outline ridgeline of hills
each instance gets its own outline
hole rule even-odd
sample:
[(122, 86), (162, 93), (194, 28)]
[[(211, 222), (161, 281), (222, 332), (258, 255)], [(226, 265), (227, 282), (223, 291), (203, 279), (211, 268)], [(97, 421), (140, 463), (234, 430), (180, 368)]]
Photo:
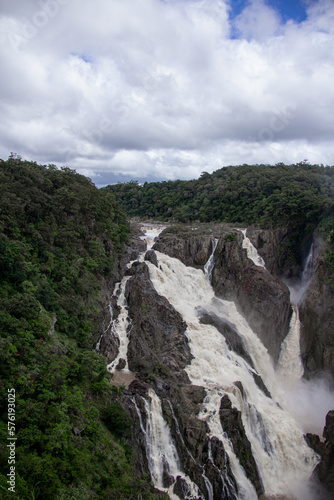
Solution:
[[(104, 357), (93, 351), (103, 323), (101, 316), (102, 305), (106, 295), (110, 299), (114, 267), (129, 236), (129, 227), (124, 214), (111, 195), (96, 188), (89, 179), (67, 168), (58, 169), (53, 165), (41, 166), (12, 155), (7, 161), (0, 161), (0, 404), (1, 411), (0, 442), (0, 497), (4, 499), (105, 499), (136, 498), (141, 494), (151, 499), (149, 482), (141, 482), (134, 472), (132, 451), (126, 440), (131, 430), (131, 419), (122, 406), (122, 391), (110, 385), (111, 376), (107, 371)], [(8, 490), (9, 469), (7, 441), (9, 420), (7, 391), (15, 389), (15, 471), (16, 475), (15, 494)]]

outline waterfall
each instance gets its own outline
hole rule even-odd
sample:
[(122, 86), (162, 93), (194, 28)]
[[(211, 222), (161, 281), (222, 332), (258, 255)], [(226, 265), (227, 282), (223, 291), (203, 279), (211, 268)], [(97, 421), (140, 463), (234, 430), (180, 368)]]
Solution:
[(111, 327), (114, 335), (119, 341), (119, 351), (117, 356), (114, 361), (107, 366), (108, 370), (111, 371), (115, 370), (120, 360), (123, 359), (125, 362), (125, 366), (123, 366), (123, 369), (128, 370), (127, 352), (129, 340), (128, 335), (128, 330), (130, 323), (128, 316), (125, 293), (126, 284), (130, 277), (126, 275), (123, 279), (121, 283), (117, 283), (115, 287), (113, 296), (118, 296), (117, 303), (120, 309), (120, 313), (118, 317), (114, 320)]
[[(211, 436), (217, 436), (222, 442), (229, 457), (230, 465), (238, 485), (237, 499), (242, 500), (255, 500), (257, 495), (238, 459), (231, 443), (222, 426), (219, 416), (219, 409), (222, 396), (228, 394), (233, 407), (240, 411), (244, 428), (252, 449), (264, 487), (266, 495), (283, 495), (301, 500), (307, 499), (305, 492), (301, 494), (298, 489), (300, 485), (306, 483), (318, 461), (316, 454), (306, 445), (301, 428), (290, 414), (281, 405), (282, 387), (273, 367), (269, 354), (245, 320), (238, 312), (234, 303), (225, 301), (215, 297), (214, 291), (201, 270), (187, 267), (178, 260), (156, 252), (159, 263), (158, 267), (148, 262), (151, 281), (159, 294), (167, 298), (187, 323), (186, 333), (193, 358), (186, 370), (192, 383), (204, 387), (207, 394), (199, 417), (207, 422)], [(253, 368), (244, 359), (229, 348), (224, 337), (214, 326), (201, 324), (198, 315), (199, 309), (214, 313), (232, 323), (242, 338), (252, 359)], [(257, 385), (254, 378), (254, 367), (274, 397), (268, 397)], [(243, 389), (242, 393), (235, 385), (235, 381), (241, 381)]]
[[(112, 310), (110, 306), (111, 321), (107, 329), (111, 328), (112, 333), (119, 343), (119, 349), (117, 357), (107, 366), (108, 370), (113, 373), (114, 377), (113, 382), (116, 383), (128, 385), (135, 377), (133, 373), (128, 368), (127, 349), (128, 351), (130, 321), (128, 315), (127, 305), (125, 295), (126, 285), (131, 276), (124, 276), (122, 281), (116, 284), (114, 289), (113, 296), (117, 298), (117, 305), (120, 309), (120, 312), (117, 318), (113, 320)], [(141, 228), (146, 234), (140, 238), (146, 241), (148, 249), (152, 247), (156, 238), (166, 226), (145, 225)], [(145, 252), (142, 252), (137, 259), (139, 261), (143, 261), (144, 259)], [(123, 364), (121, 369), (117, 369), (118, 364), (123, 359)], [(96, 349), (98, 352), (102, 336), (97, 344)], [(130, 262), (127, 267), (130, 268), (135, 260)]]
[(304, 298), (309, 285), (313, 277), (313, 242), (308, 254), (303, 267), (303, 271), (300, 280), (296, 283), (292, 283), (288, 281), (286, 283), (290, 290), (290, 296), (291, 302), (300, 306)]
[(293, 314), (290, 321), (289, 333), (282, 343), (278, 364), (278, 374), (286, 387), (290, 388), (295, 386), (301, 378), (304, 372), (303, 366), (300, 353), (300, 323), (298, 306), (292, 303), (293, 310)]
[(167, 226), (158, 225), (154, 224), (141, 224), (141, 230), (145, 233), (143, 236), (139, 237), (145, 241), (146, 241), (147, 246), (147, 250), (151, 249), (153, 246), (155, 242), (155, 240), (159, 235)]
[(242, 247), (243, 248), (247, 250), (247, 257), (252, 260), (255, 265), (261, 267), (265, 268), (265, 263), (263, 259), (258, 253), (257, 249), (254, 246), (250, 240), (246, 235), (247, 228), (243, 230), (241, 230), (241, 231), (244, 236)]
[(214, 253), (217, 246), (219, 240), (216, 238), (215, 237), (212, 241), (212, 251), (210, 256), (207, 262), (204, 267), (204, 273), (206, 277), (206, 278), (210, 283), (211, 279), (212, 273), (214, 266)]
[(307, 286), (310, 282), (313, 276), (313, 243), (312, 243), (305, 263), (303, 272), (302, 277), (302, 281), (303, 287)]
[(306, 434), (308, 432), (320, 435), (321, 437), (324, 425), (325, 416), (329, 410), (333, 409), (333, 393), (331, 385), (325, 377), (319, 377), (309, 380), (302, 378), (303, 372), (303, 366), (300, 351), (300, 332), (299, 307), (302, 303), (309, 285), (313, 277), (313, 243), (305, 260), (302, 274), (298, 282), (286, 282), (290, 292), (290, 299), (293, 310), (293, 314), (290, 323), (290, 327), (288, 335), (282, 343), (280, 355), (277, 368), (277, 373), (282, 385), (282, 390), (280, 398), (280, 402), (298, 421)]
[(204, 473), (202, 476), (205, 482), (205, 483), (207, 490), (208, 496), (208, 500), (214, 500), (214, 495), (213, 488), (208, 478), (207, 478)]
[(198, 497), (198, 487), (180, 470), (180, 462), (177, 450), (171, 435), (169, 427), (163, 417), (160, 399), (157, 395), (154, 390), (150, 388), (148, 392), (149, 399), (144, 399), (145, 406), (147, 417), (147, 424), (144, 434), (146, 438), (148, 464), (152, 480), (155, 486), (160, 490), (168, 492), (169, 497), (173, 500), (179, 500), (179, 498), (173, 491), (174, 484), (178, 476), (183, 479), (183, 486), (187, 491), (184, 492), (187, 496)]

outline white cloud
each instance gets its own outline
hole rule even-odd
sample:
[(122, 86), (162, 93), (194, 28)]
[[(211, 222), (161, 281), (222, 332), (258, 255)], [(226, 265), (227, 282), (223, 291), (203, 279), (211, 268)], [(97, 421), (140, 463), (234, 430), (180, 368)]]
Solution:
[[(226, 164), (293, 162), (307, 158), (312, 162), (328, 164), (333, 163), (334, 54), (334, 5), (326, 0), (310, 4), (307, 19), (302, 23), (289, 22), (283, 25), (279, 14), (261, 0), (253, 0), (233, 22), (228, 19), (229, 5), (223, 0), (212, 1), (206, 0), (96, 0), (41, 0), (38, 5), (31, 0), (27, 0), (19, 6), (17, 2), (1, 2), (0, 35), (0, 55), (3, 78), (0, 83), (0, 156), (6, 158), (11, 150), (39, 162), (66, 164), (101, 181), (111, 172), (135, 177), (166, 178), (195, 178), (204, 170), (212, 171)], [(232, 39), (230, 35), (237, 25), (240, 38)]]
[(248, 39), (264, 40), (271, 36), (279, 35), (282, 30), (281, 27), (281, 21), (280, 16), (276, 10), (266, 4), (264, 0), (252, 0), (250, 4), (245, 8), (235, 21), (235, 25), (240, 35)]

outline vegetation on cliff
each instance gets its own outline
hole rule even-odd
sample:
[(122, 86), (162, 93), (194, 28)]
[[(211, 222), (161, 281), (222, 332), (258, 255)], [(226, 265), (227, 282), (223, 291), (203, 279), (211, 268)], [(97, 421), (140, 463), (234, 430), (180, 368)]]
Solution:
[[(150, 499), (148, 482), (143, 485), (134, 474), (132, 452), (126, 441), (131, 425), (130, 417), (122, 406), (122, 393), (111, 385), (104, 358), (93, 350), (93, 341), (102, 325), (101, 308), (113, 274), (113, 268), (128, 237), (129, 229), (125, 216), (111, 195), (96, 188), (89, 179), (67, 168), (58, 169), (53, 165), (41, 166), (12, 155), (7, 161), (0, 161), (0, 402), (1, 413), (0, 440), (0, 480), (1, 498), (34, 499), (103, 499), (136, 498), (143, 493)], [(8, 423), (13, 421), (8, 412), (8, 389), (15, 402), (10, 411), (15, 410), (15, 494), (8, 490)]]

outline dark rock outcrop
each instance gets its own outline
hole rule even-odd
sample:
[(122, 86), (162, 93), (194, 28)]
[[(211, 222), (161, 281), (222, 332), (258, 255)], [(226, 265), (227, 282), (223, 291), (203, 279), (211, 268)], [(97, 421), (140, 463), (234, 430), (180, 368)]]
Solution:
[(241, 412), (232, 406), (231, 402), (228, 396), (226, 394), (221, 400), (219, 415), (224, 432), (228, 434), (229, 438), (232, 443), (234, 451), (246, 473), (247, 476), (252, 483), (258, 495), (261, 495), (264, 491), (263, 485), (259, 474), (258, 469), (251, 450), (251, 445), (246, 435), (241, 417)]
[(200, 323), (205, 324), (213, 325), (225, 338), (228, 347), (236, 353), (243, 357), (250, 366), (253, 367), (253, 362), (250, 356), (247, 351), (242, 338), (239, 334), (235, 326), (227, 320), (219, 317), (215, 314), (211, 312), (203, 312), (204, 313), (200, 313)]
[(158, 267), (158, 262), (156, 254), (154, 250), (148, 250), (145, 255), (145, 260), (150, 262), (157, 267)]
[(322, 371), (328, 371), (334, 376), (334, 289), (329, 283), (330, 273), (329, 266), (325, 258), (326, 248), (325, 246), (317, 251), (317, 246), (322, 246), (321, 241), (316, 240), (314, 267), (314, 275), (305, 295), (303, 302), (300, 308), (301, 332), (301, 349), (306, 375), (310, 376), (313, 372)]
[(166, 254), (173, 258), (177, 258), (187, 266), (191, 266), (197, 268), (203, 268), (211, 253), (212, 249), (212, 243), (213, 233), (207, 230), (202, 232), (189, 230), (186, 226), (184, 227), (172, 227), (162, 232), (153, 248), (158, 251)]
[(287, 230), (289, 228), (265, 229), (261, 229), (250, 227), (247, 230), (247, 236), (256, 248), (260, 256), (264, 259), (267, 269), (275, 276), (283, 277), (287, 279), (298, 277), (301, 272), (302, 259), (303, 255), (299, 247), (299, 238), (296, 238), (296, 232)]
[(240, 234), (234, 242), (225, 237), (220, 238), (215, 253), (215, 266), (212, 273), (212, 285), (217, 295), (226, 300), (234, 300), (242, 314), (268, 350), (276, 363), (278, 358), (281, 344), (288, 332), (291, 315), (290, 294), (286, 285), (263, 268), (255, 265), (247, 256), (246, 251), (242, 247), (242, 235)]
[(143, 263), (139, 263), (131, 268), (133, 275), (127, 283), (125, 295), (127, 302), (130, 320), (132, 324), (128, 349), (128, 359), (130, 371), (138, 372), (141, 378), (154, 380), (158, 376), (173, 377), (185, 383), (189, 383), (189, 379), (184, 371), (184, 367), (189, 364), (192, 358), (187, 339), (185, 335), (186, 325), (181, 316), (164, 297), (157, 294), (150, 280), (147, 265)]
[(320, 455), (321, 459), (320, 463), (317, 466), (313, 474), (314, 481), (322, 486), (325, 490), (321, 497), (325, 500), (334, 500), (334, 409), (327, 413), (323, 436), (325, 440), (323, 443), (318, 436), (310, 434), (306, 434), (306, 440), (311, 447)]
[(212, 238), (217, 237), (219, 241), (215, 251), (214, 258), (215, 263), (212, 274), (212, 285), (217, 295), (222, 299), (235, 301), (241, 313), (247, 320), (251, 327), (257, 334), (276, 362), (278, 358), (281, 344), (288, 332), (292, 312), (290, 304), (290, 294), (286, 285), (263, 268), (255, 265), (247, 256), (246, 250), (242, 248), (243, 236), (241, 232), (226, 225), (220, 224), (213, 227), (210, 233), (206, 227), (192, 231), (186, 227), (172, 227), (162, 233), (154, 246), (155, 249), (178, 259), (188, 266), (203, 268), (212, 251)]
[[(140, 423), (145, 429), (146, 419), (143, 398), (147, 397), (148, 388), (152, 387), (160, 398), (164, 417), (169, 426), (180, 460), (182, 469), (198, 486), (201, 493), (200, 498), (208, 498), (207, 480), (211, 486), (214, 499), (233, 499), (236, 486), (223, 445), (218, 438), (213, 447), (214, 464), (209, 457), (209, 429), (207, 423), (197, 417), (206, 394), (204, 388), (192, 385), (184, 369), (191, 361), (192, 357), (185, 333), (186, 326), (181, 316), (165, 298), (158, 295), (150, 280), (146, 263), (139, 263), (128, 270), (131, 275), (126, 287), (126, 297), (131, 328), (128, 350), (128, 361), (130, 370), (136, 373), (137, 378), (124, 393), (129, 399), (128, 405), (132, 408), (132, 414), (137, 421), (135, 432), (139, 432), (141, 436), (137, 445), (139, 456), (144, 455), (143, 440)], [(175, 489), (180, 495), (186, 492), (187, 486), (184, 480), (175, 478)], [(170, 473), (165, 466), (164, 473), (164, 484), (172, 484)], [(143, 474), (147, 467), (147, 460), (143, 458), (141, 468)], [(226, 496), (221, 496), (224, 490)]]

